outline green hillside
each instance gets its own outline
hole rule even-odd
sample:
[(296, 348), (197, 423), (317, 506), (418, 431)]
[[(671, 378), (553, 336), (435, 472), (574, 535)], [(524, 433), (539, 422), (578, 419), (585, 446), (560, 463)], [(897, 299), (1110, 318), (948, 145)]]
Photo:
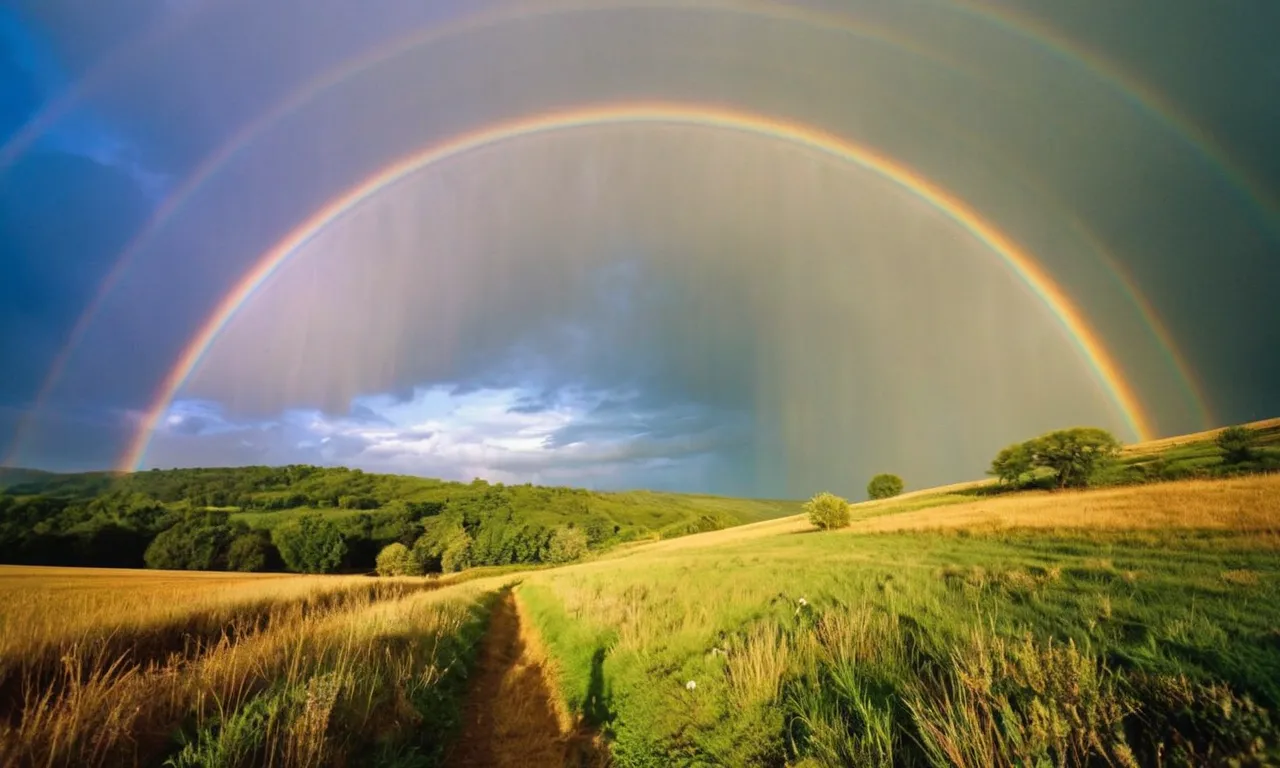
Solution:
[[(372, 571), (377, 551), (393, 542), (435, 552), (422, 558), (448, 570), (475, 565), (535, 564), (546, 560), (552, 537), (563, 528), (580, 533), (582, 550), (601, 550), (629, 541), (675, 537), (796, 514), (799, 502), (737, 499), (645, 491), (598, 492), (572, 488), (493, 484), (478, 479), (469, 483), (301, 465), (292, 466), (157, 470), (128, 474), (106, 473), (61, 474), (11, 470), (0, 476), (0, 559), (23, 564), (142, 566), (151, 543), (160, 533), (181, 524), (186, 526), (172, 557), (146, 557), (146, 563), (160, 567), (241, 569), (227, 560), (234, 540), (243, 539), (239, 550), (259, 553), (248, 559), (252, 570), (279, 569), (278, 529), (323, 520), (322, 533), (334, 528), (343, 541), (340, 558), (320, 570)], [(439, 562), (444, 550), (461, 541), (465, 546), (449, 568)]]

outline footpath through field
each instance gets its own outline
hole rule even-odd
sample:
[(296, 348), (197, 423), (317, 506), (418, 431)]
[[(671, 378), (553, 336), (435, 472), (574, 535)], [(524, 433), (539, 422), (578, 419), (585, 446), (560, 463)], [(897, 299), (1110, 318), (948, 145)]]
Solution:
[(507, 588), (497, 599), (477, 662), (475, 676), (463, 713), (462, 731), (446, 761), (447, 765), (462, 768), (517, 766), (531, 768), (590, 767), (607, 765), (607, 761), (593, 734), (583, 726), (575, 726), (556, 704), (541, 647), (512, 590)]

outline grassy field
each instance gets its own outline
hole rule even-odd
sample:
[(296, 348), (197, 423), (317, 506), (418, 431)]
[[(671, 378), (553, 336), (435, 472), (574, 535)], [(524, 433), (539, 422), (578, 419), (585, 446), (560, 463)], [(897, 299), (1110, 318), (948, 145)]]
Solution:
[(1280, 694), (1280, 477), (1266, 477), (990, 499), (919, 511), (917, 499), (854, 506), (855, 524), (842, 532), (817, 533), (802, 519), (779, 520), (634, 548), (621, 557), (531, 575), (518, 591), (558, 664), (563, 697), (578, 714), (605, 729), (620, 765), (1209, 765), (1265, 765), (1280, 759), (1274, 713)]
[[(1259, 474), (1072, 491), (984, 494), (982, 483), (962, 484), (853, 505), (849, 528), (820, 533), (802, 516), (780, 517), (774, 504), (685, 496), (717, 514), (758, 522), (706, 533), (626, 543), (570, 567), (474, 569), (442, 578), (258, 575), (0, 566), (0, 765), (315, 766), (327, 765), (910, 766), (1256, 766), (1280, 764), (1280, 474)], [(1207, 451), (1200, 437), (1126, 455), (1144, 460)]]
[(213, 766), (438, 765), (457, 724), (467, 675), (495, 595), (508, 577), (481, 578), (454, 584), (429, 580), (326, 577), (268, 577), (0, 567), (5, 642), (0, 670), (0, 765), (136, 765)]

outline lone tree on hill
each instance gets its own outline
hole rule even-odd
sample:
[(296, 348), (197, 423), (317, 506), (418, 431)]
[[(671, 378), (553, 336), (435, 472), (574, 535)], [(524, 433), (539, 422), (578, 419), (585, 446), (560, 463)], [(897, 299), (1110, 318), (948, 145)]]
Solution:
[(811, 523), (817, 527), (825, 530), (846, 527), (850, 522), (850, 511), (848, 502), (839, 496), (824, 492), (816, 495), (803, 506)]
[(867, 493), (869, 498), (874, 500), (890, 498), (901, 494), (904, 488), (904, 482), (898, 475), (883, 473), (873, 476), (867, 487)]
[(1048, 433), (1028, 442), (1033, 465), (1050, 469), (1055, 473), (1060, 488), (1087, 486), (1094, 473), (1116, 457), (1120, 450), (1120, 442), (1107, 431), (1099, 428), (1073, 428)]
[(1243, 426), (1232, 426), (1221, 431), (1215, 441), (1217, 447), (1223, 451), (1225, 463), (1236, 464), (1251, 460), (1254, 456), (1253, 450), (1258, 440), (1258, 435), (1256, 431)]
[(1046, 469), (1053, 473), (1059, 488), (1086, 487), (1098, 471), (1114, 460), (1119, 453), (1121, 445), (1115, 437), (1104, 429), (1083, 427), (1051, 432), (1020, 444), (1007, 447), (996, 456), (989, 472), (1007, 483), (1018, 484), (1023, 476), (1037, 469)]

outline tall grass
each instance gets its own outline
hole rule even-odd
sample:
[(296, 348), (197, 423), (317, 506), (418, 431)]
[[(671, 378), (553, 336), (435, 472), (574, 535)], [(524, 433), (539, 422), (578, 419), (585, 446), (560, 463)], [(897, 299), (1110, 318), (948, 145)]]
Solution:
[[(1166, 530), (1122, 527), (1105, 494), (1061, 494), (1045, 515), (1091, 515), (1107, 525), (1033, 529), (986, 525), (937, 531), (805, 533), (779, 522), (763, 524), (741, 536), (719, 532), (635, 550), (631, 555), (530, 575), (520, 592), (558, 665), (563, 697), (577, 713), (602, 725), (618, 765), (1263, 765), (1280, 763), (1280, 733), (1271, 714), (1280, 703), (1280, 562), (1271, 537), (1248, 521), (1276, 519), (1269, 497), (1250, 496), (1258, 479), (1183, 487), (1183, 509), (1213, 509), (1248, 498), (1241, 528), (1215, 512)], [(1162, 496), (1150, 499), (1151, 515), (1161, 515)], [(1219, 521), (1212, 527), (1191, 527), (1199, 520)], [(936, 510), (942, 518), (961, 507)]]
[[(465, 671), (483, 629), (488, 597), (504, 580), (500, 577), (427, 592), (428, 581), (337, 580), (306, 600), (290, 589), (276, 593), (279, 600), (211, 605), (184, 624), (165, 615), (161, 621), (99, 636), (88, 633), (56, 635), (30, 657), (5, 658), (11, 669), (22, 669), (23, 685), (0, 719), (0, 764), (101, 766), (163, 762), (178, 766), (321, 765), (392, 759), (404, 765), (430, 765), (441, 756), (465, 683)], [(116, 656), (104, 649), (127, 648), (138, 638), (163, 638), (174, 651), (149, 656), (128, 651)], [(218, 637), (183, 635), (189, 627), (211, 629), (226, 621)], [(46, 668), (48, 648), (61, 651), (58, 671)]]

